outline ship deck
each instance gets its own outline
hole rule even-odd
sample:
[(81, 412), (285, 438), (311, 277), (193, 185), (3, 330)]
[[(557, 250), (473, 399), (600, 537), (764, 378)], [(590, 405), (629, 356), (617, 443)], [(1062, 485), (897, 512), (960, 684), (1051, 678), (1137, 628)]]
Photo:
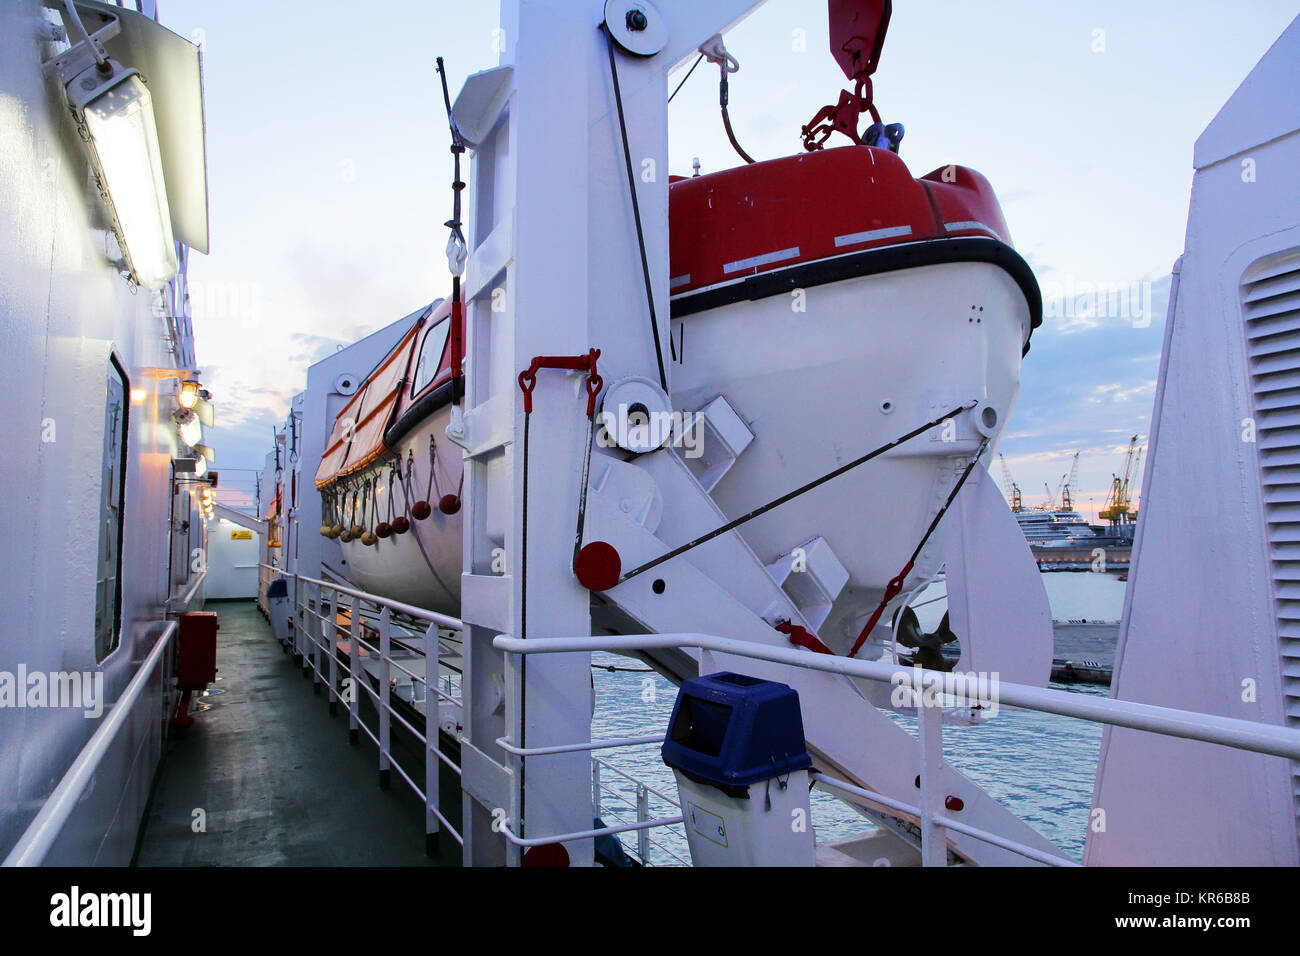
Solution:
[[(219, 616), (218, 680), (197, 702), (194, 725), (168, 738), (134, 861), (141, 866), (351, 866), (459, 866), (460, 848), (444, 834), (436, 858), (425, 855), (424, 806), (406, 787), (379, 788), (376, 750), (363, 733), (359, 745), (349, 745), (346, 709), (333, 716), (290, 655), (284, 653), (253, 601), (209, 602)], [(206, 832), (195, 832), (196, 810), (204, 811)]]

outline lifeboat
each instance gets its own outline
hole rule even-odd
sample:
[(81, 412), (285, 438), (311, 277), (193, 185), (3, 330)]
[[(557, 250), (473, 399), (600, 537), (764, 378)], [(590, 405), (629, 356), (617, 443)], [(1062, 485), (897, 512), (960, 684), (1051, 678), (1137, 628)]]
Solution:
[(423, 310), (393, 350), (369, 374), (337, 415), (314, 482), (322, 497), (322, 535), (339, 540), (348, 578), (364, 589), (406, 603), (450, 614), (459, 612), (461, 561), (460, 499), (462, 466), (459, 450), (446, 439), (445, 432), (458, 383), (453, 381), (448, 344), (452, 304), (441, 300)]
[[(706, 408), (720, 396), (754, 437), (720, 476), (676, 447), (724, 512), (735, 518), (957, 406), (969, 404), (972, 412), (748, 523), (739, 531), (763, 560), (777, 562), (795, 547), (821, 537), (848, 578), (833, 607), (813, 618), (827, 644), (843, 653), (943, 503), (960, 469), (979, 446), (990, 456), (1019, 392), (1021, 359), (1041, 318), (1041, 299), (1030, 266), (1015, 252), (995, 194), (983, 175), (961, 166), (946, 166), (916, 179), (890, 148), (852, 145), (670, 181), (670, 273), (673, 406), (687, 412)], [(447, 347), (450, 303), (428, 307), (338, 414), (316, 481), (324, 504), (322, 532), (341, 541), (349, 577), (367, 590), (419, 606), (457, 615), (461, 568), (460, 453), (445, 436), (455, 389)], [(939, 533), (917, 560), (913, 580), (936, 572), (944, 557)]]
[[(982, 446), (987, 460), (1018, 397), (1022, 358), (1041, 319), (1041, 297), (1032, 271), (1015, 249), (989, 181), (973, 170), (951, 164), (915, 179), (892, 149), (854, 144), (685, 179), (671, 185), (671, 299), (677, 358), (672, 377), (675, 407), (700, 410), (722, 395), (755, 437), (709, 490), (726, 515), (734, 519), (958, 406), (971, 405), (969, 412), (749, 522), (738, 531), (762, 559), (773, 563), (821, 538), (847, 576), (832, 605), (811, 616), (824, 644), (844, 654), (940, 509), (971, 454)], [(934, 575), (944, 560), (942, 526), (915, 561), (909, 586)]]

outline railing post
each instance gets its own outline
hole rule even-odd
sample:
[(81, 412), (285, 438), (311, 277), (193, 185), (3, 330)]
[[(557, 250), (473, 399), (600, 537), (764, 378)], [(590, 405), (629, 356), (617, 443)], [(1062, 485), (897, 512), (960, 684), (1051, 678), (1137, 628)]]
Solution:
[(388, 789), (390, 785), (391, 765), (389, 756), (391, 716), (390, 712), (391, 700), (391, 609), (386, 605), (381, 608), (379, 624), (379, 645), (380, 653), (379, 668), (379, 784), (382, 789)]
[(599, 817), (601, 810), (601, 767), (599, 759), (593, 755), (592, 764), (592, 779), (593, 809), (595, 817)]
[(311, 642), (311, 661), (313, 688), (314, 693), (319, 695), (321, 691), (321, 685), (320, 638), (323, 633), (323, 622), (321, 618), (321, 611), (323, 591), (320, 585), (313, 585), (311, 590), (314, 595), (314, 605), (311, 616), (312, 625), (309, 634)]
[(361, 664), (359, 600), (353, 595), (349, 607), (349, 685), (346, 697), (349, 707), (349, 741), (354, 744), (358, 743), (360, 722), (359, 717), (360, 695), (361, 687), (360, 682), (363, 678), (363, 668)]
[(337, 624), (337, 613), (338, 591), (331, 591), (328, 622), (322, 620), (322, 627), (328, 626), (329, 630), (328, 646), (329, 660), (329, 688), (328, 692), (329, 712), (332, 716), (337, 713), (338, 691), (339, 682), (338, 675), (337, 646), (338, 629)]
[(936, 696), (932, 703), (926, 700), (919, 689), (913, 688), (920, 699), (918, 706), (920, 748), (921, 814), (921, 853), (923, 866), (947, 866), (946, 831), (934, 818), (942, 813), (944, 796), (942, 726), (942, 701)]
[(289, 632), (287, 639), (295, 661), (300, 667), (303, 659), (300, 646), (299, 637), (303, 616), (302, 609), (304, 602), (302, 584), (296, 573), (293, 577), (293, 600), (288, 621)]
[[(650, 819), (648, 803), (648, 791), (643, 783), (636, 784), (637, 823), (644, 823)], [(641, 829), (637, 831), (638, 855), (644, 865), (649, 865), (650, 834), (648, 829)]]
[[(431, 621), (425, 633), (425, 739), (426, 851), (430, 856), (436, 856), (439, 839), (439, 821), (433, 810), (439, 808), (440, 795), (440, 762), (438, 754), (440, 749), (439, 699), (436, 692), (438, 683), (439, 639), (438, 625)], [(413, 679), (412, 688), (413, 707), (415, 695), (415, 683)]]

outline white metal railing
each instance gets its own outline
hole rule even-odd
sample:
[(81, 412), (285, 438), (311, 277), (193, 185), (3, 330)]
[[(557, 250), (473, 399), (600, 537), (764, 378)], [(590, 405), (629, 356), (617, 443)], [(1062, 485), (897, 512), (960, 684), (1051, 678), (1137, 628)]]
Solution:
[[(426, 836), (434, 836), (444, 828), (460, 847), (464, 845), (463, 835), (443, 814), (439, 805), (438, 775), (443, 764), (459, 776), (462, 768), (438, 747), (439, 701), (462, 703), (442, 685), (439, 672), (439, 627), (461, 628), (461, 622), (453, 617), (378, 596), (338, 582), (307, 577), (263, 564), (264, 568), (292, 581), (293, 630), (289, 637), (290, 646), (311, 676), (317, 693), (324, 685), (332, 714), (340, 702), (348, 707), (349, 732), (355, 741), (362, 732), (377, 746), (381, 786), (385, 786), (394, 771), (426, 806)], [(392, 753), (393, 720), (419, 742), (425, 754), (424, 786), (420, 787)], [(413, 705), (419, 697), (415, 688), (423, 688), (425, 728), (420, 731), (393, 705), (394, 669), (409, 678)], [(424, 674), (418, 673), (394, 658), (394, 612), (429, 624), (423, 635), (397, 636), (397, 642), (409, 650), (410, 659), (424, 657)], [(362, 718), (360, 709), (361, 693), (368, 694), (378, 716), (378, 726), (373, 731)], [(346, 675), (342, 672), (339, 657), (340, 635), (348, 640)], [(366, 661), (375, 668), (375, 688), (369, 682)], [(340, 610), (349, 612), (346, 628), (337, 620)]]
[[(655, 797), (676, 809), (680, 809), (679, 799), (666, 794), (606, 760), (592, 754), (593, 811), (596, 817), (610, 816), (621, 824), (630, 822), (605, 806), (605, 797), (611, 798), (635, 811), (637, 824), (649, 824), (653, 819), (650, 809), (650, 796)], [(688, 866), (690, 862), (678, 855), (664, 842), (654, 838), (650, 827), (646, 826), (636, 830), (637, 843), (636, 856), (644, 866), (652, 866), (651, 846), (681, 865)], [(634, 789), (632, 801), (619, 790), (604, 783), (601, 772), (608, 770), (632, 784)], [(676, 834), (685, 843), (685, 834), (672, 829), (678, 824), (663, 824), (665, 829)], [(662, 737), (650, 738), (634, 738), (644, 743), (662, 742)]]
[(199, 589), (204, 583), (206, 576), (206, 570), (195, 573), (194, 577), (183, 594), (169, 597), (166, 603), (166, 609), (168, 613), (177, 613), (188, 609)]
[[(1062, 691), (1013, 683), (998, 683), (998, 703), (1090, 721), (1300, 760), (1300, 730), (1178, 709), (1107, 698), (1093, 698)], [(774, 647), (699, 633), (680, 633), (609, 637), (586, 636), (520, 639), (501, 634), (492, 643), (502, 652), (518, 654), (590, 653), (594, 651), (627, 652), (688, 647), (909, 687), (919, 695), (926, 689), (926, 684), (953, 676), (941, 672)], [(911, 806), (818, 773), (817, 783), (848, 794), (859, 800), (920, 819), (922, 865), (947, 865), (946, 829), (959, 832), (1042, 863), (1073, 866), (1073, 861), (1037, 850), (991, 832), (966, 825), (944, 814), (942, 731), (942, 709), (936, 705), (918, 707), (921, 805)]]
[[(463, 837), (438, 810), (436, 787), (429, 786), (431, 761), (441, 761), (458, 775), (463, 771), (436, 746), (437, 708), (428, 701), (441, 700), (460, 705), (450, 677), (432, 676), (427, 653), (411, 648), (419, 656), (425, 656), (425, 674), (415, 672), (393, 657), (393, 613), (400, 613), (430, 624), (423, 636), (425, 647), (438, 645), (438, 627), (461, 629), (462, 623), (458, 618), (382, 597), (336, 581), (312, 578), (262, 563), (260, 569), (293, 582), (290, 646), (317, 688), (326, 687), (332, 713), (344, 695), (339, 690), (338, 638), (344, 632), (349, 642), (346, 703), (349, 707), (349, 729), (354, 737), (363, 732), (378, 748), (381, 775), (394, 770), (426, 805), (427, 833), (435, 833), (434, 819), (463, 847)], [(679, 810), (678, 801), (629, 776), (645, 797), (637, 821), (539, 839), (520, 838), (511, 830), (508, 818), (498, 826), (498, 832), (513, 845), (524, 848), (636, 831), (643, 864), (652, 845), (679, 862), (683, 860), (668, 847), (641, 834), (653, 828), (681, 824), (681, 814), (652, 818), (648, 812), (649, 795), (657, 795)], [(393, 719), (419, 740), (426, 750), (426, 787), (421, 789), (391, 755), (391, 731)], [(554, 747), (518, 748), (504, 737), (495, 741), (509, 754), (520, 757), (537, 756), (662, 743), (662, 734)], [(392, 705), (393, 671), (404, 674), (415, 698), (417, 686), (425, 689), (425, 733), (416, 729)], [(379, 727), (374, 731), (359, 718), (359, 689), (369, 695), (379, 715)], [(366, 651), (376, 671), (378, 690), (366, 680), (361, 650)], [(336, 620), (339, 610), (348, 610), (347, 630)], [(378, 633), (378, 646), (366, 639), (367, 631)], [(322, 613), (326, 594), (330, 613)], [(607, 764), (616, 773), (627, 775)]]
[(138, 668), (130, 681), (63, 776), (34, 819), (3, 861), (3, 866), (38, 866), (42, 864), (133, 710), (164, 653), (170, 645), (178, 629), (178, 622), (171, 620), (165, 622), (163, 632)]

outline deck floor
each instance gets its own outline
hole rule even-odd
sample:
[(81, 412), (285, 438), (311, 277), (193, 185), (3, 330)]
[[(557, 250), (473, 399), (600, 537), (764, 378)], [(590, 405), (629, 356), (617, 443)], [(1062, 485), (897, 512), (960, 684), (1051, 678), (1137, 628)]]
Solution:
[[(418, 866), (459, 864), (459, 847), (444, 833), (440, 859), (430, 859), (425, 852), (423, 803), (394, 773), (390, 790), (378, 788), (377, 750), (363, 733), (359, 745), (350, 745), (345, 708), (331, 717), (323, 693), (318, 696), (291, 656), (283, 652), (254, 602), (212, 602), (208, 608), (219, 613), (218, 680), (201, 700), (195, 725), (168, 740), (135, 860), (139, 866)], [(194, 824), (200, 808), (206, 816), (206, 831), (196, 832)]]

